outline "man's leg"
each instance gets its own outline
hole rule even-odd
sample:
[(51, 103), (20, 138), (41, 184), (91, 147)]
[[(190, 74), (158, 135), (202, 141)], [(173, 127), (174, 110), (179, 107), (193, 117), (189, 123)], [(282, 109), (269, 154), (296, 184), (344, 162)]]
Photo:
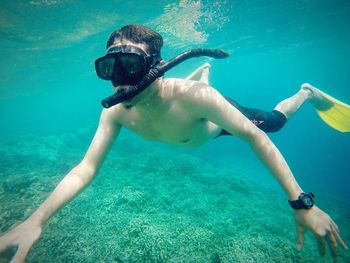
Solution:
[[(252, 108), (243, 107), (233, 100), (227, 97), (225, 99), (229, 102), (245, 115), (254, 124), (260, 129), (267, 133), (280, 131), (279, 130), (283, 127), (287, 121), (300, 107), (304, 102), (308, 100), (313, 98), (313, 92), (303, 86), (295, 95), (284, 100), (277, 104), (273, 111), (264, 111)], [(224, 130), (218, 136), (231, 134)]]
[(300, 107), (306, 100), (312, 99), (313, 95), (312, 91), (308, 89), (304, 88), (303, 84), (302, 87), (295, 95), (286, 99), (277, 104), (274, 110), (278, 111), (282, 113), (286, 116), (287, 119), (291, 118), (292, 116)]
[[(238, 104), (237, 102), (227, 97), (225, 97), (227, 101), (235, 107), (244, 115), (255, 125), (260, 129), (267, 133), (279, 131), (285, 124), (287, 121), (287, 119), (285, 115), (279, 111), (275, 110), (271, 111), (265, 111), (253, 108), (248, 108)], [(224, 130), (223, 130), (221, 134), (219, 135), (229, 135), (229, 133)]]

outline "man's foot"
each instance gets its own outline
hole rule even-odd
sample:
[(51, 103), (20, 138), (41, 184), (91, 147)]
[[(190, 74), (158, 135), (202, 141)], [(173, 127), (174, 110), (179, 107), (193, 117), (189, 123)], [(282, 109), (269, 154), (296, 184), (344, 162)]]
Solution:
[(201, 77), (199, 81), (203, 83), (209, 84), (209, 76), (211, 65), (209, 63), (205, 63), (201, 68), (202, 68), (202, 73)]
[(324, 96), (324, 93), (315, 87), (308, 83), (305, 83), (301, 85), (301, 89), (306, 91), (310, 94), (309, 95), (308, 99), (313, 106), (318, 110), (321, 111), (325, 111), (329, 109), (329, 108), (333, 106), (333, 104), (328, 98)]
[(323, 120), (326, 123), (333, 128), (339, 131), (344, 132), (350, 132), (350, 105), (338, 100), (322, 91), (307, 83), (306, 83), (301, 86), (301, 90), (307, 91), (311, 93), (310, 99), (308, 98), (311, 103), (315, 108), (318, 114)]
[(198, 81), (207, 84), (209, 83), (209, 76), (211, 65), (208, 63), (206, 63), (197, 69), (187, 77), (185, 79)]

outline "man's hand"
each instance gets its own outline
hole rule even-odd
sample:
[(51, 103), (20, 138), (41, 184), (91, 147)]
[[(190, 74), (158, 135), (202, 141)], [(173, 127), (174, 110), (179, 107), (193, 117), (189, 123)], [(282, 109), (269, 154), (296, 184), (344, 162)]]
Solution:
[(304, 235), (307, 230), (311, 230), (315, 236), (317, 240), (320, 254), (323, 256), (326, 254), (326, 247), (325, 243), (328, 242), (330, 247), (332, 256), (335, 257), (338, 255), (338, 251), (337, 247), (338, 243), (345, 249), (347, 249), (347, 247), (343, 240), (341, 239), (338, 227), (332, 219), (324, 212), (315, 206), (309, 209), (305, 209), (295, 210), (295, 218), (297, 230), (297, 243), (296, 245), (297, 249), (301, 249), (304, 244)]
[(12, 247), (17, 247), (16, 253), (11, 262), (15, 263), (24, 262), (26, 256), (33, 245), (39, 238), (41, 234), (42, 230), (41, 225), (34, 221), (30, 219), (28, 219), (4, 235), (0, 237), (0, 253)]

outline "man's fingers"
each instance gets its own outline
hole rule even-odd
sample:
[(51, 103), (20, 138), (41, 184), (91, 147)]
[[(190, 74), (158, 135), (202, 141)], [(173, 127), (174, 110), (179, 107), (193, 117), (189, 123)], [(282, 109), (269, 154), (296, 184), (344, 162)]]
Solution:
[(298, 250), (302, 248), (304, 244), (304, 237), (305, 231), (306, 231), (304, 227), (303, 227), (299, 224), (298, 223), (296, 227), (297, 233), (297, 240), (296, 247)]
[(339, 229), (336, 223), (330, 218), (331, 224), (331, 226), (335, 228), (336, 232), (339, 233)]
[(31, 246), (25, 245), (19, 247), (17, 252), (14, 257), (11, 261), (11, 263), (20, 263), (24, 262), (25, 258), (29, 251), (30, 247)]
[[(339, 230), (337, 229), (334, 230), (336, 231), (333, 231), (334, 236), (336, 240), (344, 249), (348, 249), (347, 245), (345, 243), (342, 239), (339, 234)], [(332, 228), (334, 227), (333, 225)]]
[(326, 250), (325, 241), (323, 237), (319, 235), (315, 235), (316, 237), (319, 250), (319, 252), (321, 256), (325, 256), (326, 252)]
[(335, 257), (338, 255), (337, 242), (332, 230), (330, 231), (328, 231), (326, 237), (328, 241), (331, 251), (332, 256)]

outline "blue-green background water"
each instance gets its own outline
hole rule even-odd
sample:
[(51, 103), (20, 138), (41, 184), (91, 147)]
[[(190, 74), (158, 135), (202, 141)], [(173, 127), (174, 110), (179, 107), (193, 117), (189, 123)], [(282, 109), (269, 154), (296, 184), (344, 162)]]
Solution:
[[(303, 82), (309, 82), (346, 103), (350, 103), (349, 74), (350, 48), (350, 2), (345, 0), (253, 1), (102, 1), (47, 0), (15, 1), (3, 0), (0, 4), (0, 107), (1, 139), (0, 160), (1, 232), (23, 219), (39, 205), (62, 177), (82, 158), (94, 133), (101, 109), (100, 100), (111, 93), (110, 85), (96, 77), (93, 65), (95, 59), (104, 54), (106, 39), (113, 30), (129, 23), (140, 23), (150, 26), (164, 36), (163, 58), (168, 59), (186, 49), (194, 47), (222, 48), (232, 55), (226, 60), (193, 59), (166, 73), (170, 77), (183, 77), (205, 62), (212, 63), (210, 83), (222, 93), (247, 106), (270, 110), (281, 100), (295, 93)], [(224, 262), (275, 261), (315, 262), (320, 260), (310, 236), (309, 246), (300, 254), (292, 250), (294, 239), (292, 216), (284, 195), (272, 178), (247, 146), (233, 137), (220, 138), (198, 149), (188, 150), (146, 142), (124, 130), (95, 182), (74, 202), (53, 218), (42, 239), (32, 250), (28, 260), (35, 262), (59, 261), (84, 262), (138, 261), (152, 256), (154, 251), (143, 248), (155, 247), (165, 255), (157, 261), (199, 261), (220, 260)], [(332, 215), (343, 230), (345, 240), (350, 243), (349, 216), (349, 165), (350, 135), (335, 131), (321, 121), (310, 105), (305, 104), (280, 133), (269, 135), (285, 157), (296, 177), (304, 189), (315, 193), (320, 207)], [(88, 249), (87, 242), (94, 239), (90, 232), (100, 231), (105, 240), (99, 247)], [(129, 235), (136, 226), (144, 241)], [(80, 243), (87, 249), (85, 255), (75, 241), (76, 235), (81, 235)], [(165, 222), (172, 222), (169, 218), (183, 222), (172, 229)], [(89, 211), (89, 215), (81, 220), (75, 215), (81, 211)], [(196, 233), (190, 241), (184, 238), (186, 231)], [(138, 159), (139, 165), (124, 167), (134, 159)], [(97, 227), (107, 222), (115, 222), (108, 228)], [(349, 253), (342, 253), (342, 260), (349, 262)], [(269, 203), (278, 200), (277, 211)], [(105, 237), (116, 235), (121, 239), (113, 237), (114, 243)], [(240, 228), (245, 229), (256, 229), (252, 232), (241, 232)], [(235, 207), (234, 203), (244, 204), (247, 208)], [(110, 221), (111, 214), (122, 221)], [(141, 207), (149, 207), (152, 213), (143, 211)], [(107, 206), (106, 210), (100, 212), (99, 205)], [(172, 179), (160, 174), (171, 173)], [(193, 210), (193, 203), (202, 207)], [(250, 228), (243, 222), (251, 220)], [(171, 193), (168, 187), (178, 189)], [(254, 206), (255, 215), (249, 214)], [(206, 245), (198, 246), (198, 240)], [(63, 245), (54, 247), (55, 242)]]

